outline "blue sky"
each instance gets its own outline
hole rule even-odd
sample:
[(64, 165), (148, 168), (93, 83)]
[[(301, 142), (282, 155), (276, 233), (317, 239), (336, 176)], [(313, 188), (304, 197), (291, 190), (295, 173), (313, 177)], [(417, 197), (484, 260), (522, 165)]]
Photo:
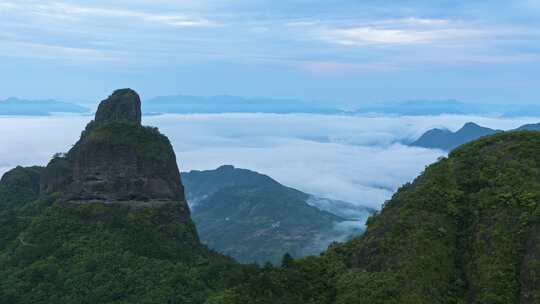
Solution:
[(540, 101), (540, 0), (492, 1), (356, 1), (336, 0), (314, 1), (303, 0), (283, 1), (244, 0), (238, 1), (100, 0), (84, 1), (0, 0), (0, 66), (3, 74), (0, 83), (0, 97), (55, 98), (74, 100), (98, 100), (118, 87), (132, 87), (146, 97), (181, 93), (199, 95), (225, 94), (282, 98), (316, 99), (356, 106), (366, 103), (413, 99), (457, 99), (469, 102), (518, 103), (535, 103)]

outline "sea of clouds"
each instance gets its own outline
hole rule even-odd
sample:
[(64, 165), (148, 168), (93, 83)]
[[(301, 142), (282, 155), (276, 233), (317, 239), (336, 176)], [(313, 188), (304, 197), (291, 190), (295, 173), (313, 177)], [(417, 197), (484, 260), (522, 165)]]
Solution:
[[(472, 121), (491, 128), (510, 129), (526, 123), (539, 123), (540, 118), (509, 118), (447, 115), (437, 116), (386, 116), (368, 115), (354, 116), (340, 115), (282, 114), (191, 114), (150, 116), (144, 118), (143, 124), (156, 126), (169, 137), (177, 154), (178, 163), (182, 171), (212, 169), (224, 164), (228, 164), (257, 171), (269, 175), (284, 184), (315, 195), (346, 201), (375, 208), (379, 208), (400, 185), (412, 180), (429, 164), (446, 154), (442, 151), (411, 147), (404, 144), (415, 139), (428, 129), (435, 127), (445, 127), (455, 131), (466, 122)], [(18, 165), (45, 165), (54, 153), (66, 151), (75, 143), (91, 116), (56, 116), (44, 117), (0, 117), (0, 174)]]

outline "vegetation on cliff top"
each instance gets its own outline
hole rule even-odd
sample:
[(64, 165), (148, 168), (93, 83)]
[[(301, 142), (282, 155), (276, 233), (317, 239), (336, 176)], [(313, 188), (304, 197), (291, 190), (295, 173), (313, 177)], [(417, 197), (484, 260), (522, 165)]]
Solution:
[(112, 122), (102, 123), (90, 122), (82, 133), (80, 142), (84, 142), (87, 144), (102, 143), (114, 145), (122, 145), (130, 147), (140, 156), (145, 158), (158, 159), (168, 158), (174, 155), (169, 139), (164, 135), (159, 132), (158, 128), (146, 126), (142, 126), (135, 123), (123, 122)]

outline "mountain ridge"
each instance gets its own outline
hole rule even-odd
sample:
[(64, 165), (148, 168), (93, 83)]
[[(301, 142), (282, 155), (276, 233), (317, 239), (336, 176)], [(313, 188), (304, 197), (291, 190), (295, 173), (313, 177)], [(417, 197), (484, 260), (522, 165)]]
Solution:
[(143, 107), (143, 112), (148, 114), (173, 113), (181, 114), (204, 113), (208, 114), (223, 113), (275, 113), (279, 114), (298, 113), (309, 113), (332, 114), (344, 112), (338, 108), (333, 107), (324, 102), (308, 101), (293, 99), (253, 98), (247, 98), (229, 95), (219, 95), (207, 97), (188, 95), (172, 95), (168, 96), (159, 96), (148, 100)]
[(50, 115), (54, 113), (70, 113), (81, 114), (90, 113), (90, 109), (73, 103), (58, 101), (53, 99), (41, 100), (28, 100), (11, 97), (4, 100), (0, 100), (0, 116), (9, 115), (18, 115), (37, 116)]
[[(490, 135), (505, 131), (484, 127), (472, 122), (466, 122), (460, 129), (455, 132), (453, 132), (447, 129), (438, 129), (440, 128), (431, 129), (422, 134), (418, 139), (409, 144), (411, 146), (439, 149), (449, 151), (465, 143), (475, 140), (484, 136)], [(527, 124), (510, 131), (540, 131), (540, 123), (535, 124)]]
[[(540, 133), (527, 131), (499, 133), (473, 141), (457, 148), (450, 155), (427, 167), (425, 171), (412, 182), (401, 187), (383, 207), (381, 211), (368, 220), (366, 232), (361, 236), (345, 243), (333, 245), (319, 257), (310, 257), (299, 260), (283, 259), (283, 269), (266, 269), (257, 279), (219, 294), (215, 303), (245, 303), (249, 302), (274, 303), (302, 303), (314, 299), (314, 303), (412, 303), (440, 303), (444, 304), (465, 303), (540, 303), (540, 280), (536, 274), (540, 271), (540, 181)], [(273, 293), (263, 293), (270, 288)]]
[[(250, 170), (236, 168), (230, 165), (225, 165), (213, 170), (183, 172), (182, 177), (186, 190), (186, 195), (192, 211), (192, 216), (198, 229), (201, 240), (211, 248), (219, 252), (230, 255), (240, 262), (256, 262), (260, 263), (271, 262), (277, 265), (286, 252), (296, 257), (320, 253), (333, 241), (341, 241), (359, 234), (367, 217), (373, 210), (341, 201), (337, 206), (344, 210), (345, 217), (336, 214), (337, 208), (331, 209), (332, 203), (337, 201), (322, 199), (283, 185), (266, 175)], [(351, 222), (349, 216), (353, 213), (357, 227), (343, 228), (344, 222)]]

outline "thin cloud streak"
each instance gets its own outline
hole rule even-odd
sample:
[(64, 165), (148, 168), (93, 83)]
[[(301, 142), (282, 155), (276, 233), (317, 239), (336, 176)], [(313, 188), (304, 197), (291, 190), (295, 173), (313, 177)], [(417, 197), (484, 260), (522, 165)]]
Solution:
[(104, 8), (69, 4), (60, 2), (24, 1), (26, 2), (7, 2), (0, 3), (0, 9), (12, 10), (20, 13), (23, 12), (27, 14), (34, 14), (46, 17), (66, 20), (79, 21), (83, 18), (87, 17), (116, 18), (132, 18), (147, 22), (154, 23), (176, 27), (204, 27), (215, 26), (217, 24), (205, 18), (176, 13), (175, 14), (157, 13), (152, 13), (127, 9)]
[(354, 28), (325, 30), (321, 32), (321, 38), (326, 41), (339, 44), (353, 46), (362, 46), (380, 44), (424, 44), (440, 42), (452, 43), (461, 42), (465, 40), (485, 38), (487, 33), (478, 30), (468, 29), (458, 29), (454, 28), (444, 29), (420, 30), (414, 29), (383, 29), (372, 27), (356, 27)]

